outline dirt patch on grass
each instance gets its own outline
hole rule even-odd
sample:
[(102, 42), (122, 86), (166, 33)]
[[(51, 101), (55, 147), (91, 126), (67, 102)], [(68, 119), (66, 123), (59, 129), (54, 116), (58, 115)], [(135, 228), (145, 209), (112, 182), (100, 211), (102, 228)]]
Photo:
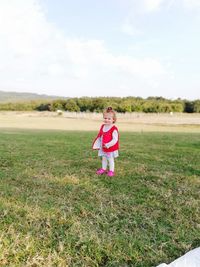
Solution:
[[(102, 114), (94, 113), (73, 113), (65, 112), (61, 115), (59, 115), (55, 112), (0, 112), (0, 128), (31, 129), (73, 130), (88, 131), (97, 131), (99, 128), (102, 121)], [(200, 132), (200, 114), (152, 114), (134, 113), (129, 114), (118, 114), (118, 119), (117, 124), (121, 131), (161, 131), (184, 132)]]

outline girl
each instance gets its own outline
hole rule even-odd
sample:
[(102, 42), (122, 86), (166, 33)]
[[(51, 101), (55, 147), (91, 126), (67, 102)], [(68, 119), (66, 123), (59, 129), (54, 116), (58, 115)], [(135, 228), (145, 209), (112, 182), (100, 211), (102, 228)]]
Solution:
[[(107, 176), (111, 177), (115, 175), (114, 170), (114, 158), (118, 157), (119, 141), (119, 136), (117, 127), (113, 124), (116, 122), (116, 114), (112, 107), (108, 107), (103, 113), (104, 124), (102, 124), (99, 132), (93, 143), (92, 148), (95, 150), (99, 150), (98, 152), (98, 156), (102, 157), (102, 168), (98, 169), (96, 173), (97, 175), (106, 174), (107, 174)], [(109, 171), (107, 171), (107, 166), (109, 162)]]

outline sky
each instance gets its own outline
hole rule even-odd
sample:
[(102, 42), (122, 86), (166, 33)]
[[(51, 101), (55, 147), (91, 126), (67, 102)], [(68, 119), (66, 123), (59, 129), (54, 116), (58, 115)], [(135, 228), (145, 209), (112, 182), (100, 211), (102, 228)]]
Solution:
[(0, 90), (4, 91), (27, 92), (70, 97), (95, 96), (117, 96), (121, 97), (132, 96), (146, 98), (150, 96), (160, 96), (171, 99), (179, 98), (192, 100), (200, 98), (200, 0), (72, 0), (0, 0)]

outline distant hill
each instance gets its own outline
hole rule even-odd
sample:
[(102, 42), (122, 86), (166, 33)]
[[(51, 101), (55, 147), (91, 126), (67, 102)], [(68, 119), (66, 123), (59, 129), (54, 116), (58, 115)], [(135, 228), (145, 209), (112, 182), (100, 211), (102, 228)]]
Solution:
[(11, 102), (32, 101), (30, 100), (48, 100), (61, 99), (66, 99), (66, 97), (57, 96), (53, 96), (42, 94), (28, 93), (10, 92), (0, 91), (0, 103)]

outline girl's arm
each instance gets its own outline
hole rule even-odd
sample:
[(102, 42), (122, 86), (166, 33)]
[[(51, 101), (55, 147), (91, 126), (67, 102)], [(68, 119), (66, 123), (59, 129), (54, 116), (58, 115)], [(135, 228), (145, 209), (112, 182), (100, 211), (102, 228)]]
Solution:
[(114, 130), (112, 134), (112, 140), (104, 145), (106, 146), (104, 147), (108, 148), (115, 145), (117, 142), (119, 137), (118, 134), (117, 130)]

